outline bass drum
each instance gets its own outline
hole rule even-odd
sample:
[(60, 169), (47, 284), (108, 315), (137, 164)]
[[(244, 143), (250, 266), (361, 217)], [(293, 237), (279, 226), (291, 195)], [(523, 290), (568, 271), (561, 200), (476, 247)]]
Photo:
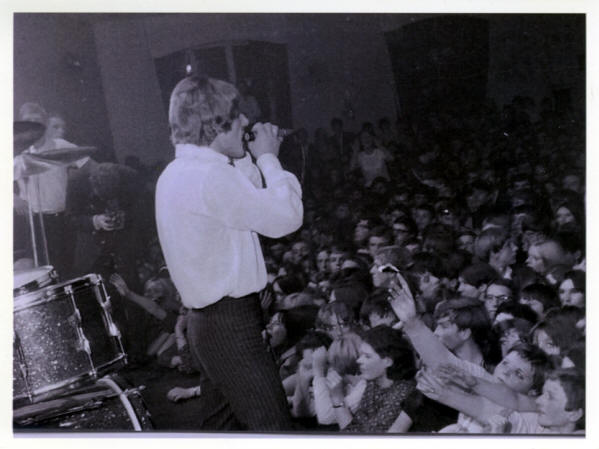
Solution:
[(116, 375), (110, 375), (97, 380), (95, 384), (75, 391), (71, 395), (19, 408), (13, 411), (13, 424), (15, 432), (36, 431), (40, 429), (47, 431), (90, 431), (105, 432), (126, 431), (130, 432), (139, 431), (145, 431), (154, 429), (150, 414), (143, 400), (141, 393), (142, 387), (132, 388), (128, 387), (124, 380)]

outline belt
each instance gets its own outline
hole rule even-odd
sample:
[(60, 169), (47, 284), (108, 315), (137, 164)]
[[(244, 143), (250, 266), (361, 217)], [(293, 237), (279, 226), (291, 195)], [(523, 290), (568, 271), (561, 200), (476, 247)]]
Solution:
[(217, 301), (202, 308), (190, 308), (189, 310), (193, 312), (200, 312), (208, 310), (219, 305), (221, 306), (230, 303), (246, 300), (258, 295), (258, 293), (251, 293), (249, 294), (238, 298), (227, 296), (223, 297)]

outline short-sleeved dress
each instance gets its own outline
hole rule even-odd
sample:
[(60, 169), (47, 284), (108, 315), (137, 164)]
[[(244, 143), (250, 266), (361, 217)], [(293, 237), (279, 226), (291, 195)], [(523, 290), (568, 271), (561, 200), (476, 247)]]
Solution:
[(401, 413), (404, 400), (408, 397), (415, 387), (415, 382), (411, 380), (410, 381), (400, 380), (393, 383), (390, 387), (382, 388), (374, 381), (368, 381), (361, 400), (357, 409), (353, 416), (352, 422), (343, 430), (347, 432), (372, 433), (382, 433), (387, 431)]

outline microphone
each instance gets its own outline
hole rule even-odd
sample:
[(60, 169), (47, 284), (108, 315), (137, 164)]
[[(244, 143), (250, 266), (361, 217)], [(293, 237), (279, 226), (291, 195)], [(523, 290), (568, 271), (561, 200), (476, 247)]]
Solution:
[[(256, 136), (252, 129), (255, 124), (251, 124), (246, 127), (244, 133), (242, 137), (242, 141), (247, 143), (255, 140)], [(284, 128), (279, 128), (277, 132), (277, 137), (281, 138), (285, 138), (294, 134), (299, 130), (294, 129)]]

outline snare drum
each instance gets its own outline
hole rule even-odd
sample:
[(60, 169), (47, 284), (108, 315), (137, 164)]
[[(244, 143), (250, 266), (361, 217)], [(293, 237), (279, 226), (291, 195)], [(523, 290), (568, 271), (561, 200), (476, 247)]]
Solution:
[(112, 319), (109, 299), (100, 275), (92, 274), (56, 285), (51, 285), (39, 290), (30, 292), (15, 298), (14, 315), (13, 400), (28, 399), (32, 402), (38, 402), (62, 394), (93, 380), (126, 363), (126, 359), (119, 331)]
[(33, 269), (15, 271), (13, 277), (14, 282), (13, 289), (13, 297), (16, 297), (30, 293), (52, 284), (55, 284), (57, 279), (57, 274), (52, 266), (41, 266)]
[(76, 430), (115, 431), (137, 431), (150, 430), (154, 428), (151, 420), (151, 416), (144, 403), (141, 394), (142, 387), (128, 388), (124, 381), (117, 376), (108, 376), (98, 380), (94, 385), (74, 391), (68, 396), (19, 408), (13, 411), (14, 428), (18, 431), (24, 431), (38, 429), (50, 429), (72, 431)]

